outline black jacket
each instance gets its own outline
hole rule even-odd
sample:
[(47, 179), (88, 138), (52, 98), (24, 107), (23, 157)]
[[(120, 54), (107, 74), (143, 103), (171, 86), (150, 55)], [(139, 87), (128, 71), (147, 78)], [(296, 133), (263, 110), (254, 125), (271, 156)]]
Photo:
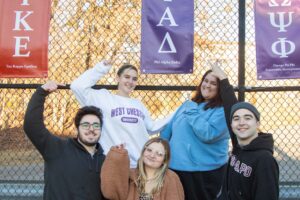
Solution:
[(257, 138), (256, 138), (247, 145), (242, 147), (238, 145), (237, 139), (231, 128), (230, 122), (230, 110), (233, 104), (237, 102), (232, 86), (229, 83), (227, 79), (221, 81), (221, 95), (224, 105), (226, 118), (232, 141), (232, 153), (229, 159), (227, 170), (219, 199), (226, 200), (277, 200), (279, 197), (279, 170), (278, 165), (273, 156), (273, 146), (274, 142), (271, 134), (259, 133)]
[(97, 151), (92, 157), (81, 144), (77, 142), (77, 139), (62, 139), (50, 133), (46, 128), (43, 121), (44, 102), (48, 92), (44, 91), (40, 86), (33, 95), (30, 101), (25, 115), (24, 128), (26, 134), (41, 154), (45, 162), (44, 177), (45, 184), (44, 193), (44, 200), (99, 200), (103, 199), (100, 189), (100, 170), (105, 157), (103, 154), (103, 150), (99, 144), (97, 146)]

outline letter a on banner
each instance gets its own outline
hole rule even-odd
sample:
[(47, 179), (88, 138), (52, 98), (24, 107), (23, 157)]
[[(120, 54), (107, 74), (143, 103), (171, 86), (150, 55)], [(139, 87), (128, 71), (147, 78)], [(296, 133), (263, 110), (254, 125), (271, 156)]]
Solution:
[(48, 61), (48, 36), (49, 30), (50, 10), (51, 0), (44, 0), (40, 1), (32, 0), (1, 0), (0, 5), (0, 77), (47, 77)]
[(260, 80), (285, 79), (300, 78), (300, 39), (299, 35), (300, 29), (300, 14), (299, 10), (300, 6), (300, 1), (286, 0), (255, 0), (255, 21), (256, 49), (257, 71), (257, 78)]
[(174, 74), (185, 73), (193, 73), (193, 46), (194, 38), (193, 40), (194, 30), (194, 0), (142, 0), (142, 25), (141, 48), (141, 73), (170, 73)]

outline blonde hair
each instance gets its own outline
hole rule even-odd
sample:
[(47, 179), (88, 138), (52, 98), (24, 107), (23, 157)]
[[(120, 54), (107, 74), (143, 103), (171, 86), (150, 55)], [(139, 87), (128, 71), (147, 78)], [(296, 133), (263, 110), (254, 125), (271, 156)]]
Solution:
[(137, 167), (138, 171), (138, 177), (136, 183), (139, 193), (141, 194), (145, 193), (145, 187), (147, 180), (147, 176), (145, 170), (145, 165), (143, 161), (143, 155), (145, 151), (145, 150), (150, 144), (155, 143), (159, 143), (163, 145), (165, 151), (164, 160), (162, 166), (158, 169), (157, 170), (154, 178), (153, 181), (155, 184), (154, 188), (152, 189), (151, 194), (154, 194), (161, 190), (163, 186), (164, 178), (168, 168), (170, 157), (170, 148), (169, 143), (165, 140), (161, 138), (156, 137), (151, 139), (147, 141), (142, 150), (140, 158), (139, 158)]

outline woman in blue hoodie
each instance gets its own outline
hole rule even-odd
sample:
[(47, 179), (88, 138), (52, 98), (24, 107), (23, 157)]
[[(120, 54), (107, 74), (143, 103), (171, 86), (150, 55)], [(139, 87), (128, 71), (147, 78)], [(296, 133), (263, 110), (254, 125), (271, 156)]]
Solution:
[(161, 132), (161, 137), (169, 141), (171, 149), (171, 153), (170, 168), (178, 174), (183, 185), (186, 200), (212, 200), (216, 198), (217, 194), (221, 187), (223, 176), (225, 172), (225, 166), (228, 159), (228, 145), (229, 135), (225, 118), (223, 104), (220, 95), (220, 80), (209, 70), (204, 75), (192, 99), (183, 103), (177, 111), (170, 122)]

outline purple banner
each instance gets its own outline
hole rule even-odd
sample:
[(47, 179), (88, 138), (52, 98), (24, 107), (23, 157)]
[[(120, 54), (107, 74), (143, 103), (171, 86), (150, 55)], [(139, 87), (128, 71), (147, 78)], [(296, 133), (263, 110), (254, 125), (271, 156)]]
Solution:
[(141, 73), (172, 73), (176, 74), (181, 73), (193, 73), (193, 64), (194, 20), (194, 0), (143, 0), (142, 5), (142, 16), (141, 61)]
[(257, 70), (257, 79), (261, 80), (274, 79), (283, 79), (300, 78), (300, 39), (299, 35), (300, 31), (300, 0), (255, 0), (255, 18), (256, 48)]

